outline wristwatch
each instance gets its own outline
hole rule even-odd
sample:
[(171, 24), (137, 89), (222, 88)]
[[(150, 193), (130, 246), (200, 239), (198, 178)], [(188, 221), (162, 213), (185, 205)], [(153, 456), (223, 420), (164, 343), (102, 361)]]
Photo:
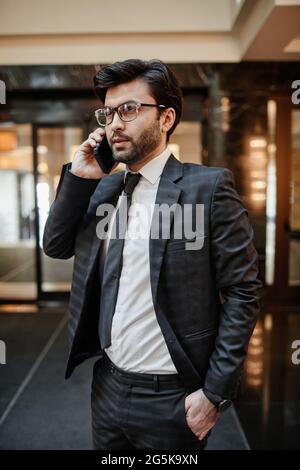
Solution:
[(215, 394), (211, 392), (206, 389), (202, 389), (203, 392), (208, 399), (210, 401), (211, 401), (216, 408), (218, 412), (222, 412), (224, 411), (232, 405), (232, 401), (229, 399), (224, 399), (218, 395)]

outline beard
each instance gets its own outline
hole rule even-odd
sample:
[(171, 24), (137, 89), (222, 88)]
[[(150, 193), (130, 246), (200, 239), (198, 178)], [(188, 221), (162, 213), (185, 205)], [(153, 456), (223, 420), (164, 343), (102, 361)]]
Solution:
[(115, 161), (127, 164), (140, 162), (158, 147), (161, 141), (160, 128), (159, 124), (159, 120), (155, 120), (149, 127), (145, 129), (136, 141), (130, 139), (126, 136), (129, 142), (126, 145), (128, 146), (128, 150), (113, 150), (113, 157)]

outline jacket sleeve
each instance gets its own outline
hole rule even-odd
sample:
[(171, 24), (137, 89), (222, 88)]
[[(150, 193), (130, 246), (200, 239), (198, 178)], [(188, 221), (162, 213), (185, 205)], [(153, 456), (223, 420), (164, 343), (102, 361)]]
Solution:
[(259, 311), (259, 302), (258, 289), (263, 285), (258, 278), (258, 256), (253, 243), (253, 230), (248, 219), (248, 213), (236, 191), (232, 171), (223, 168), (215, 184), (211, 208), (212, 255), (215, 271), (216, 286), (219, 291), (222, 301), (218, 333), (206, 376), (204, 387), (213, 393), (225, 398), (234, 398), (250, 338), (254, 329)]
[(44, 251), (49, 257), (61, 259), (68, 259), (74, 255), (74, 247), (77, 228), (85, 213), (88, 207), (89, 201), (100, 180), (98, 179), (87, 179), (78, 177), (70, 172), (71, 163), (63, 166), (57, 190), (55, 199), (50, 208), (49, 215), (45, 227), (43, 238), (43, 247)]

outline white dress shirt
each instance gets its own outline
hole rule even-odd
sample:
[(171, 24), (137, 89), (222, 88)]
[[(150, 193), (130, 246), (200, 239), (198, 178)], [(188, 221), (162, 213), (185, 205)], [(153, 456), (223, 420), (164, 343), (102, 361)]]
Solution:
[[(143, 166), (139, 171), (141, 177), (132, 194), (132, 201), (128, 215), (127, 231), (124, 239), (123, 262), (116, 305), (112, 322), (111, 339), (111, 344), (105, 351), (113, 363), (125, 371), (156, 374), (173, 374), (177, 372), (166, 345), (165, 340), (157, 320), (153, 304), (150, 279), (149, 244), (149, 237), (152, 217), (158, 186), (163, 169), (171, 153), (167, 146), (163, 152)], [(102, 272), (107, 251), (112, 226), (115, 213), (109, 224), (107, 238), (104, 240), (100, 260), (100, 268)], [(126, 166), (124, 179), (129, 170)], [(116, 205), (118, 209), (121, 197)], [(138, 206), (145, 210), (137, 210)]]

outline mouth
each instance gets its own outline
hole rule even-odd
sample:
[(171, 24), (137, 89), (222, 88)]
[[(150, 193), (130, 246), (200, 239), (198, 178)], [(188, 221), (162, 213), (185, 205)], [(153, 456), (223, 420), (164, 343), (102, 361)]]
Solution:
[(126, 139), (115, 139), (114, 141), (113, 139), (113, 144), (117, 146), (121, 146), (127, 143), (128, 142), (130, 142)]

